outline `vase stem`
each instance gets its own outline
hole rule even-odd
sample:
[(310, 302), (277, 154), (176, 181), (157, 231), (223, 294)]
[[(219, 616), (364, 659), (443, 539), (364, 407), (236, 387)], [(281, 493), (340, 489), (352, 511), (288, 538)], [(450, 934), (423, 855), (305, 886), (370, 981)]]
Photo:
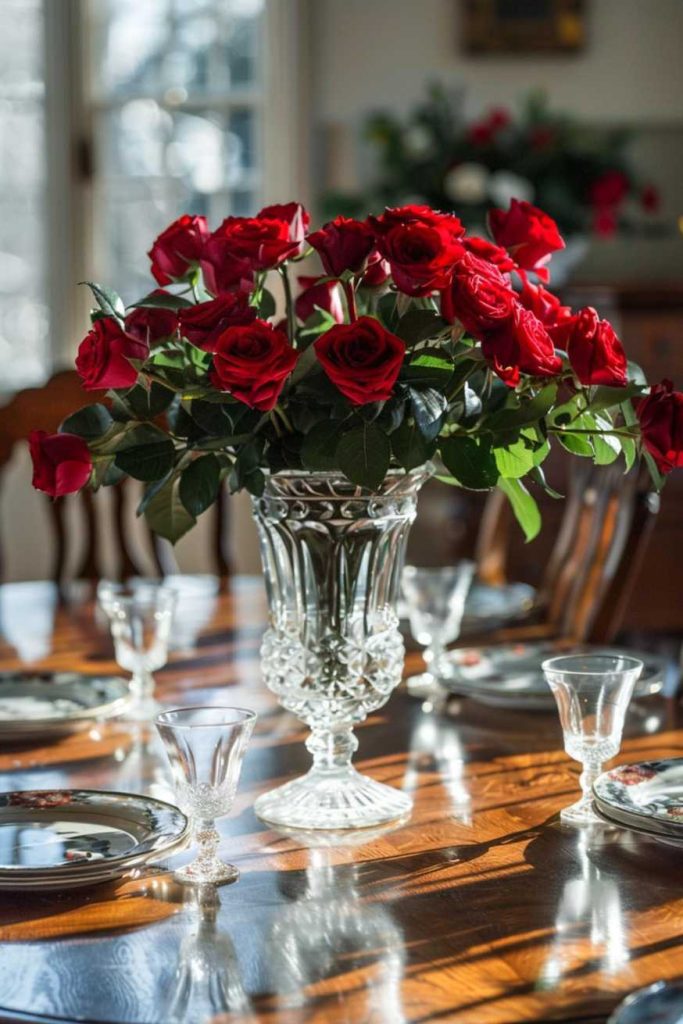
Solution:
[(351, 727), (336, 730), (322, 729), (313, 729), (306, 741), (306, 747), (312, 756), (314, 769), (320, 771), (335, 771), (350, 768), (352, 757), (358, 746), (358, 742)]

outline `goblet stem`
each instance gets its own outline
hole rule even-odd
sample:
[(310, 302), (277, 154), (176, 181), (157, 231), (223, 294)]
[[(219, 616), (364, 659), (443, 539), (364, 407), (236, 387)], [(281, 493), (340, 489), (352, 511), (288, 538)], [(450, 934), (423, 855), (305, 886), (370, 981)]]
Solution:
[(602, 772), (602, 762), (583, 762), (583, 769), (579, 780), (582, 791), (581, 799), (569, 807), (561, 810), (561, 819), (571, 824), (600, 824), (601, 820), (595, 812), (593, 806), (592, 785)]
[(314, 770), (325, 772), (336, 772), (350, 769), (352, 757), (358, 746), (358, 741), (350, 726), (336, 730), (322, 729), (313, 729), (306, 741), (306, 746), (313, 758), (313, 764)]
[(131, 692), (139, 703), (153, 700), (155, 688), (155, 681), (151, 672), (143, 667), (139, 667), (133, 674), (130, 685)]
[(192, 862), (175, 873), (176, 877), (183, 881), (192, 882), (198, 884), (218, 884), (236, 880), (240, 876), (237, 868), (222, 861), (218, 856), (218, 851), (220, 843), (220, 835), (217, 830), (213, 819), (199, 819), (194, 823), (193, 835), (197, 848), (197, 855)]
[(439, 640), (433, 640), (431, 644), (424, 651), (423, 656), (427, 669), (427, 673), (436, 681), (438, 681), (439, 673), (438, 668), (440, 660), (444, 656), (446, 649), (443, 643)]

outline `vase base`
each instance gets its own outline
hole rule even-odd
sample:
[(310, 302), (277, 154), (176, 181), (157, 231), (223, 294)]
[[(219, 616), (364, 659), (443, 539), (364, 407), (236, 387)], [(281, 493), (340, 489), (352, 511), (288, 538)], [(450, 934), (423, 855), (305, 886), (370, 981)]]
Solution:
[(268, 823), (289, 828), (338, 830), (370, 827), (401, 819), (412, 811), (412, 800), (405, 793), (365, 776), (351, 768), (335, 772), (311, 770), (305, 775), (264, 794), (255, 801), (255, 808), (257, 815)]

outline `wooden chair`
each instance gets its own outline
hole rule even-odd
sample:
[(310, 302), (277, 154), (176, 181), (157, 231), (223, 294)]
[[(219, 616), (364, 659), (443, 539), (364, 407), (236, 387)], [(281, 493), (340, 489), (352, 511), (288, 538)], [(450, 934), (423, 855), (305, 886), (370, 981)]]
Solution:
[[(132, 488), (131, 481), (125, 480), (106, 491), (112, 492), (113, 537), (102, 519), (101, 505), (88, 489), (76, 496), (84, 528), (80, 542), (83, 552), (74, 575), (76, 579), (95, 580), (102, 576), (101, 551), (104, 533), (114, 548), (118, 577), (123, 579), (135, 575), (149, 575), (144, 562), (149, 561), (161, 576), (177, 570), (170, 546), (158, 541), (141, 520), (142, 540), (149, 553), (148, 560), (132, 540), (128, 507)], [(0, 475), (6, 467), (18, 443), (25, 442), (32, 428), (54, 433), (70, 413), (98, 397), (84, 392), (78, 374), (69, 370), (55, 373), (44, 386), (27, 389), (17, 393), (0, 411)], [(73, 547), (66, 500), (48, 500), (56, 544), (52, 575), (54, 582), (62, 583)], [(228, 496), (226, 490), (219, 496), (212, 540), (212, 558), (216, 574), (226, 580), (231, 570), (227, 549), (228, 517)], [(4, 576), (0, 556), (0, 579)]]
[[(594, 467), (587, 461), (578, 463), (572, 475), (563, 516), (529, 622), (499, 631), (492, 637), (481, 637), (482, 643), (549, 636), (566, 638), (581, 642), (609, 643), (619, 630), (659, 508), (659, 499), (648, 482), (636, 469), (625, 475), (621, 466)], [(506, 562), (512, 527), (512, 515), (505, 497), (494, 492), (485, 510), (477, 550), (479, 573), (486, 582), (496, 585), (506, 582)]]

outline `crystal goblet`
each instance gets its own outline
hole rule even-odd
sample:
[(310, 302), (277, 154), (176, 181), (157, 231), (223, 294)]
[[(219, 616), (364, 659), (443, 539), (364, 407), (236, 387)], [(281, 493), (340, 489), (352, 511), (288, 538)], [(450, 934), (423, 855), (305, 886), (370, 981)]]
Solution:
[(583, 825), (602, 822), (592, 807), (592, 785), (601, 773), (603, 763), (616, 755), (620, 747), (625, 715), (637, 680), (644, 664), (636, 658), (612, 654), (578, 654), (555, 657), (543, 662), (542, 668), (556, 701), (563, 731), (565, 751), (582, 764), (583, 770), (580, 779), (582, 795), (579, 801), (561, 811), (561, 819), (567, 823)]
[(230, 707), (190, 707), (164, 712), (157, 716), (156, 725), (170, 761), (179, 806), (192, 820), (198, 854), (194, 861), (175, 872), (175, 878), (185, 882), (218, 884), (235, 880), (240, 872), (234, 866), (223, 862), (217, 855), (220, 838), (214, 819), (228, 814), (232, 806), (240, 774), (243, 759), (257, 716), (252, 710)]
[(113, 595), (103, 606), (108, 616), (118, 665), (132, 673), (131, 691), (135, 699), (135, 712), (142, 717), (151, 718), (159, 709), (154, 699), (155, 681), (152, 673), (165, 665), (168, 657), (168, 647), (177, 597), (173, 590), (160, 587), (143, 589), (128, 595)]
[(476, 568), (472, 561), (462, 560), (454, 566), (433, 568), (406, 566), (403, 571), (402, 582), (403, 593), (407, 604), (411, 629), (414, 638), (426, 648), (423, 655), (427, 668), (426, 673), (408, 678), (409, 688), (430, 691), (438, 685), (438, 663), (445, 653), (447, 645), (457, 639), (459, 635), (467, 597)]

